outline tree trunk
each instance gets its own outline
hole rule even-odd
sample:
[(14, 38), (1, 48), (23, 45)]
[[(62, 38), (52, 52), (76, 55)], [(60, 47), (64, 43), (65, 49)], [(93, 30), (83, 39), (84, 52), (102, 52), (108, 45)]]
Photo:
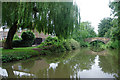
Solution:
[(4, 45), (4, 49), (12, 49), (12, 42), (15, 32), (16, 34), (17, 28), (17, 22), (16, 22), (12, 25), (14, 26), (10, 26), (12, 27), (8, 30), (10, 31), (8, 32), (6, 41)]

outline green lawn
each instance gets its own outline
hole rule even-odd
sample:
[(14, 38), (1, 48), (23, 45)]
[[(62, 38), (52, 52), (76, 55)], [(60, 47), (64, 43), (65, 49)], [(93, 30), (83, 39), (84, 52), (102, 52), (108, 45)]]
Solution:
[(38, 47), (25, 47), (23, 48), (18, 48), (8, 49), (4, 49), (0, 48), (0, 49), (2, 52), (2, 62), (8, 62), (20, 60), (27, 59), (31, 57), (38, 56), (39, 54), (39, 52), (31, 49), (36, 48)]

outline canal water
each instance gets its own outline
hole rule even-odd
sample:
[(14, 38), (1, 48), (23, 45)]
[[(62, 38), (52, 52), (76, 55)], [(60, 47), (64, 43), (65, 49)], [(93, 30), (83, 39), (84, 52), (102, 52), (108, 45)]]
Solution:
[(95, 52), (91, 50), (88, 48), (84, 48), (73, 51), (62, 53), (53, 53), (57, 55), (52, 55), (37, 57), (22, 61), (18, 61), (9, 63), (3, 63), (1, 67), (0, 68), (0, 74), (2, 77), (13, 78), (117, 78), (118, 76), (118, 51), (116, 50), (104, 50), (99, 52)]

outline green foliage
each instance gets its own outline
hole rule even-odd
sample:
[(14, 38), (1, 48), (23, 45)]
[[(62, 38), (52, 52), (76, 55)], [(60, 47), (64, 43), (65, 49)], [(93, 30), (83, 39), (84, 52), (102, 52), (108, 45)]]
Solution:
[(33, 29), (37, 29), (40, 33), (42, 30), (42, 32), (54, 35), (60, 38), (68, 38), (68, 36), (72, 34), (74, 27), (75, 23), (76, 24), (78, 25), (80, 20), (80, 12), (78, 8), (77, 4), (73, 4), (73, 2), (64, 2), (66, 3), (60, 2), (27, 2), (3, 2), (2, 5), (2, 24), (5, 25), (7, 24), (7, 27), (11, 29), (9, 29), (10, 34), (12, 31), (12, 35), (8, 34), (7, 39), (5, 43), (5, 49), (12, 49), (12, 38), (17, 30), (17, 29), (21, 28), (22, 29), (28, 29), (32, 30)]
[(67, 50), (67, 51), (77, 49), (79, 47), (79, 43), (76, 41), (72, 39), (64, 40), (65, 41), (61, 40), (60, 41), (57, 37), (53, 37), (53, 38), (49, 36), (47, 39), (38, 46), (41, 50), (42, 48), (42, 53), (40, 54), (45, 54), (46, 51), (46, 54), (52, 54), (56, 52), (56, 53), (63, 52)]
[(88, 47), (89, 45), (89, 43), (88, 42), (80, 41), (80, 46), (83, 47)]
[(111, 41), (109, 41), (107, 45), (103, 46), (105, 48), (109, 48), (116, 49), (120, 46), (118, 46), (119, 43), (118, 42), (120, 39), (119, 40), (120, 36), (120, 30), (118, 26), (118, 20), (114, 18), (113, 19), (109, 18), (104, 19), (106, 18), (104, 18), (99, 25), (99, 36), (104, 37), (102, 36), (107, 37), (111, 39)]
[(29, 31), (24, 31), (26, 32), (23, 32), (21, 36), (22, 40), (26, 41), (27, 40), (34, 40), (35, 38), (35, 36), (33, 32)]
[(30, 29), (34, 29), (36, 28), (39, 32), (43, 31), (42, 32), (50, 34), (53, 34), (59, 37), (60, 38), (62, 37), (67, 38), (73, 30), (74, 26), (72, 25), (77, 24), (78, 24), (78, 16), (80, 20), (80, 13), (76, 4), (73, 5), (73, 2), (64, 2), (66, 3), (60, 2), (31, 2), (33, 3), (27, 2), (8, 2), (3, 2), (2, 5), (2, 23), (4, 26), (7, 22), (8, 27), (12, 27), (15, 22), (18, 26), (18, 28), (26, 29), (24, 28)]
[(112, 14), (115, 16), (116, 16), (120, 17), (119, 13), (120, 11), (119, 6), (120, 8), (120, 2), (118, 2), (120, 1), (116, 2), (112, 1), (114, 2), (110, 2), (109, 6), (112, 10)]
[(14, 40), (12, 44), (13, 47), (20, 47), (22, 42), (20, 41), (22, 40)]
[(63, 40), (63, 44), (64, 48), (68, 51), (72, 50), (70, 43), (70, 41), (68, 40), (64, 41)]
[(12, 46), (15, 47), (31, 47), (33, 43), (33, 41), (29, 41), (19, 40), (14, 40)]
[(102, 20), (101, 21), (98, 26), (99, 30), (98, 28), (98, 32), (99, 36), (98, 34), (99, 37), (104, 37), (105, 33), (114, 25), (112, 23), (111, 25), (112, 19), (110, 18), (105, 18)]
[(104, 37), (111, 38), (112, 36), (111, 30), (112, 32), (111, 28), (112, 29), (111, 27), (110, 29), (108, 29), (107, 33), (106, 31)]
[(90, 45), (91, 46), (97, 47), (101, 47), (101, 45), (106, 44), (104, 42), (96, 40), (96, 41), (91, 42)]
[(80, 47), (78, 42), (76, 40), (72, 39), (70, 39), (69, 43), (70, 41), (70, 45), (73, 50), (79, 48)]
[(26, 32), (23, 32), (21, 36), (22, 38), (22, 40), (14, 40), (12, 44), (13, 47), (28, 47), (32, 46), (33, 42), (34, 42), (35, 36), (33, 33), (34, 32), (28, 31), (24, 31)]
[(118, 23), (117, 19), (113, 19), (111, 23), (112, 24), (114, 25), (109, 29), (108, 30), (105, 34), (104, 37), (107, 37), (113, 39), (111, 40), (116, 40), (117, 39), (118, 40), (120, 36), (118, 25)]
[[(62, 41), (58, 40), (58, 38), (57, 37), (53, 37), (53, 38), (49, 36), (50, 37), (45, 38), (47, 39), (39, 45), (39, 48), (42, 48), (44, 50), (48, 50), (52, 53), (53, 52), (63, 52), (65, 48), (64, 47), (62, 44)], [(43, 52), (44, 52), (44, 51), (43, 50)]]
[[(107, 24), (104, 24), (103, 25), (104, 26), (102, 29), (102, 26), (99, 28), (100, 33), (99, 31), (100, 35), (102, 35), (105, 37), (107, 37), (111, 38), (111, 41), (109, 42), (108, 43), (105, 47), (109, 48), (116, 49), (120, 47), (119, 43), (120, 37), (120, 8), (119, 10), (120, 6), (120, 2), (110, 2), (109, 6), (112, 10), (112, 16), (113, 14), (115, 18), (114, 18), (111, 20), (106, 22)], [(108, 24), (110, 24), (111, 26), (108, 27), (110, 28), (107, 28)], [(101, 34), (100, 32), (104, 32), (106, 34)], [(103, 22), (104, 23), (105, 23), (105, 21)]]
[(114, 23), (116, 30), (116, 32), (114, 34), (114, 38), (118, 40), (120, 40), (120, 1), (116, 2), (110, 2), (109, 6), (112, 10), (112, 15), (114, 15), (115, 16)]
[(93, 27), (92, 27), (90, 22), (81, 22), (79, 26), (75, 27), (75, 28), (73, 32), (72, 38), (79, 42), (81, 47), (87, 47), (88, 45), (88, 43), (83, 41), (85, 40), (84, 39), (92, 37), (96, 37), (96, 34)]
[(118, 49), (119, 47), (118, 43), (119, 45), (119, 41), (117, 40), (113, 41), (109, 41), (106, 46), (108, 48), (114, 49)]
[(73, 39), (69, 39), (64, 41), (62, 42), (64, 43), (62, 43), (65, 49), (68, 51), (76, 49), (80, 47), (79, 43), (75, 40)]
[(6, 49), (2, 49), (2, 61), (3, 63), (8, 62), (20, 60), (24, 60), (29, 58), (32, 57), (37, 56), (40, 54), (36, 51), (31, 49), (36, 48), (34, 47), (30, 47), (28, 48), (15, 48), (11, 50), (10, 49), (4, 50)]
[(105, 43), (101, 41), (96, 40), (96, 41), (91, 42), (89, 46), (92, 51), (96, 52), (103, 51), (105, 48)]
[(13, 40), (21, 40), (21, 38), (19, 38), (19, 37), (16, 33), (13, 38)]
[(53, 37), (53, 38), (50, 36), (48, 36), (45, 41), (41, 43), (39, 47), (43, 48), (41, 47), (46, 46), (55, 45), (53, 44), (59, 45), (59, 41), (60, 42), (57, 37)]

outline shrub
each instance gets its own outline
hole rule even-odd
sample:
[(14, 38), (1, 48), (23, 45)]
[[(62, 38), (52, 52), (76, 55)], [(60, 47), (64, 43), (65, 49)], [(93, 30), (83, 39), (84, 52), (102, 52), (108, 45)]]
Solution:
[(12, 46), (15, 47), (20, 47), (22, 42), (20, 41), (22, 40), (15, 40), (12, 42)]
[(35, 40), (21, 40), (21, 47), (31, 47), (34, 41)]
[(64, 48), (68, 51), (72, 50), (69, 40), (65, 41), (63, 43)]
[(45, 41), (45, 42), (53, 44), (60, 41), (58, 39), (57, 37), (53, 37), (53, 38), (50, 36), (48, 36)]
[(24, 31), (26, 32), (23, 32), (21, 36), (22, 40), (34, 40), (35, 38), (35, 36), (33, 32), (29, 31)]
[(29, 41), (19, 40), (14, 40), (12, 44), (13, 47), (31, 47), (33, 42), (34, 41), (30, 41), (28, 40)]
[(58, 44), (60, 42), (57, 37), (53, 37), (53, 38), (50, 36), (48, 36), (45, 41), (41, 43), (39, 47), (48, 46)]
[[(58, 38), (57, 37), (52, 38), (52, 37), (49, 36), (45, 41), (40, 44), (38, 47), (44, 50), (42, 51), (42, 55), (43, 53), (45, 54), (44, 52), (47, 52), (46, 54), (51, 54), (51, 53), (55, 53), (56, 52), (59, 53), (59, 52), (63, 52), (67, 50), (68, 51), (73, 49), (74, 50), (74, 49), (77, 49), (79, 47), (79, 43), (73, 39), (64, 40), (63, 42), (62, 40), (58, 40)], [(44, 51), (47, 50), (47, 51)], [(48, 53), (49, 52), (49, 53)]]
[(64, 47), (62, 44), (62, 41), (58, 40), (58, 38), (57, 37), (53, 37), (53, 38), (49, 36), (50, 37), (45, 38), (47, 39), (39, 45), (39, 48), (41, 48), (45, 50), (49, 50), (51, 52), (63, 52), (65, 48)]
[(79, 48), (80, 46), (78, 42), (76, 40), (72, 39), (71, 38), (70, 43), (71, 47), (73, 50)]
[(32, 46), (33, 42), (34, 44), (35, 34), (34, 36), (33, 32), (29, 31), (24, 31), (26, 32), (23, 32), (21, 36), (22, 38), (22, 40), (14, 40), (12, 44), (13, 47), (28, 47)]
[(106, 46), (108, 48), (114, 49), (118, 49), (119, 45), (118, 46), (119, 41), (117, 40), (113, 41), (109, 41)]

